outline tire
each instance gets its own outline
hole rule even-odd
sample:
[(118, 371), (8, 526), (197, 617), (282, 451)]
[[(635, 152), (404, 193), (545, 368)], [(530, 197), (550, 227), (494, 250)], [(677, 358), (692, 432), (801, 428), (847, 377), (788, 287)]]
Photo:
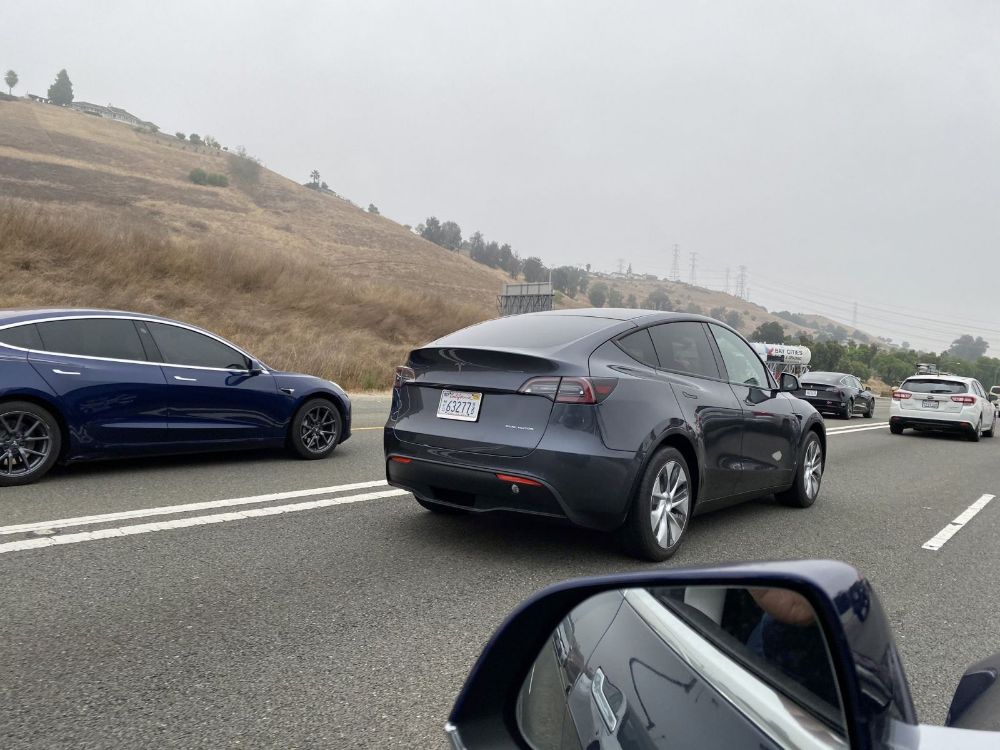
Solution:
[(425, 509), (434, 513), (445, 515), (459, 515), (466, 514), (468, 511), (428, 500), (414, 494), (416, 502)]
[(58, 423), (50, 411), (31, 402), (10, 401), (0, 404), (0, 486), (12, 486), (28, 484), (41, 479), (58, 460), (62, 446), (62, 434)]
[(900, 425), (891, 423), (889, 428), (891, 433), (895, 435), (902, 435), (904, 428)]
[(289, 430), (288, 444), (294, 454), (304, 459), (311, 460), (326, 458), (337, 448), (342, 432), (342, 420), (338, 408), (329, 400), (321, 398), (314, 398), (303, 403), (293, 417)]
[(852, 398), (848, 402), (841, 416), (843, 418), (849, 420), (853, 417), (854, 407), (854, 402)]
[(869, 419), (874, 417), (875, 410), (876, 404), (875, 399), (873, 398), (864, 414), (864, 417)]
[(825, 465), (825, 458), (821, 441), (815, 432), (810, 431), (803, 446), (802, 455), (793, 485), (788, 490), (775, 494), (776, 498), (783, 504), (790, 507), (805, 508), (812, 506), (817, 498), (821, 488), (822, 476)]
[(995, 411), (994, 410), (993, 421), (991, 422), (991, 426), (989, 430), (983, 430), (983, 437), (987, 437), (990, 438), (994, 437), (996, 425), (997, 420)]
[(627, 553), (640, 559), (657, 562), (666, 560), (676, 552), (682, 541), (689, 522), (694, 503), (690, 470), (682, 454), (676, 448), (666, 447), (655, 453), (647, 466), (632, 502), (627, 519), (621, 530), (621, 539)]
[(976, 427), (973, 432), (969, 434), (968, 439), (972, 442), (979, 442), (981, 438), (982, 432), (982, 418), (980, 417)]

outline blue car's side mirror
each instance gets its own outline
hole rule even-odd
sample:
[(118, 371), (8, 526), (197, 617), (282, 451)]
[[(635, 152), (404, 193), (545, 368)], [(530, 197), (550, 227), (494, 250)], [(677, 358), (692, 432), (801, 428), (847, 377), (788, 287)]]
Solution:
[(499, 629), (481, 655), (455, 704), (446, 729), (455, 748), (525, 747), (541, 750), (635, 747), (879, 748), (919, 731), (908, 687), (884, 612), (868, 582), (852, 567), (834, 561), (749, 564), (698, 570), (679, 569), (568, 582), (546, 589), (519, 607)]

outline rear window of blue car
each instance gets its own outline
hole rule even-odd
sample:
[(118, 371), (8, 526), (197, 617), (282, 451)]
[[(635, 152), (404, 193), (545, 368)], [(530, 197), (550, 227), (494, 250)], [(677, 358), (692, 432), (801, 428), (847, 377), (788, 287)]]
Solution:
[(90, 319), (55, 320), (40, 322), (36, 324), (45, 351), (80, 356), (133, 361), (146, 361), (146, 356), (134, 324), (131, 319), (119, 318), (94, 318)]
[(456, 332), (433, 342), (433, 346), (478, 346), (529, 349), (546, 349), (570, 343), (593, 333), (616, 326), (620, 321), (584, 316), (569, 316), (549, 315), (539, 316), (515, 315), (482, 323)]
[(23, 349), (33, 349), (37, 350), (42, 348), (42, 344), (34, 324), (31, 323), (0, 330), (0, 344), (3, 344), (16, 347)]

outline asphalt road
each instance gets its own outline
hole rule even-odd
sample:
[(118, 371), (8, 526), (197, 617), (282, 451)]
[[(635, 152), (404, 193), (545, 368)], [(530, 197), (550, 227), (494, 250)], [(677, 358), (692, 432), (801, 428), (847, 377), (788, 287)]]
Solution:
[[(406, 494), (383, 496), (386, 486), (327, 489), (383, 480), (380, 433), (387, 399), (357, 399), (356, 433), (329, 461), (304, 462), (273, 454), (205, 456), (60, 468), (42, 484), (0, 490), (0, 748), (446, 747), (441, 728), (464, 676), (491, 632), (513, 606), (541, 586), (569, 577), (652, 567), (623, 557), (605, 536), (549, 523), (502, 517), (441, 517), (425, 512)], [(820, 557), (844, 559), (868, 574), (891, 617), (922, 722), (942, 723), (955, 683), (968, 664), (1000, 650), (997, 537), (1000, 533), (1000, 501), (989, 505), (938, 552), (920, 547), (984, 493), (1000, 494), (1000, 439), (974, 443), (931, 435), (892, 436), (884, 426), (831, 436), (822, 497), (811, 510), (791, 510), (767, 499), (695, 519), (684, 546), (668, 565), (698, 565), (730, 560)], [(150, 515), (151, 508), (207, 502), (201, 509)], [(858, 428), (886, 422), (884, 401), (875, 419), (851, 421)], [(124, 537), (112, 529), (164, 523)], [(100, 514), (119, 514), (83, 525), (71, 519)], [(223, 514), (269, 508), (269, 515), (229, 516)], [(47, 545), (32, 550), (3, 547), (16, 542)], [(55, 537), (79, 543), (49, 544)]]

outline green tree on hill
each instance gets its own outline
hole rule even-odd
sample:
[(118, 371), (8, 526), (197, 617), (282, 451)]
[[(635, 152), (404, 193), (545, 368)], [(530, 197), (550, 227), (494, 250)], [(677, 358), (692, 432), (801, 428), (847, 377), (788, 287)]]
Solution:
[(542, 282), (547, 280), (549, 271), (538, 257), (532, 256), (525, 259), (522, 266), (523, 275), (526, 282)]
[(19, 78), (17, 74), (14, 70), (10, 69), (6, 73), (4, 80), (8, 87), (8, 91), (9, 95), (12, 93), (12, 89), (18, 84)]
[(619, 308), (623, 306), (624, 300), (624, 295), (622, 291), (616, 287), (612, 287), (608, 293), (608, 303), (611, 308)]
[(193, 133), (188, 136), (188, 140), (194, 145), (199, 146), (203, 144), (202, 139), (198, 133)]
[(733, 328), (738, 330), (742, 328), (744, 322), (741, 314), (735, 310), (728, 310), (725, 316), (724, 321)]
[(989, 343), (981, 337), (974, 338), (970, 335), (966, 334), (953, 341), (952, 345), (947, 351), (948, 355), (971, 362), (975, 362), (979, 358), (984, 356), (989, 347)]
[(608, 293), (608, 288), (606, 284), (601, 282), (590, 285), (588, 293), (588, 299), (594, 307), (603, 307), (607, 299)]
[(66, 106), (70, 104), (74, 98), (72, 84), (67, 73), (66, 69), (61, 69), (57, 75), (55, 81), (48, 89), (48, 97), (54, 104)]
[(369, 214), (380, 215), (380, 211), (374, 203), (370, 203), (367, 210)]
[(759, 342), (772, 343), (784, 343), (785, 337), (785, 331), (783, 326), (775, 321), (764, 323), (758, 326), (750, 335), (750, 340)]
[(319, 188), (321, 180), (321, 175), (319, 171), (314, 169), (310, 174), (310, 181), (309, 185), (315, 189)]
[(182, 132), (179, 131), (175, 133), (175, 135), (178, 139), (183, 141), (186, 140), (186, 134)]

